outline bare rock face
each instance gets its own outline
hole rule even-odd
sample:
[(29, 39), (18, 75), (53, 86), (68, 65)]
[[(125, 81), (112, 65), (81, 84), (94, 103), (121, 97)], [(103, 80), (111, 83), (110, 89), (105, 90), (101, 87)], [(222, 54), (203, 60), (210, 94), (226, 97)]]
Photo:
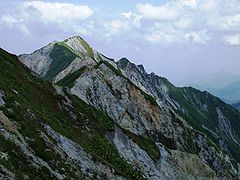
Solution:
[(38, 74), (40, 77), (44, 77), (46, 74), (49, 68), (52, 61), (51, 62), (50, 54), (52, 50), (55, 43), (56, 42), (53, 42), (39, 50), (34, 52), (29, 56), (30, 55), (21, 55), (19, 56), (19, 60), (23, 62), (26, 66), (34, 72)]
[(3, 106), (5, 103), (3, 99), (4, 93), (0, 91), (0, 106)]
[[(92, 106), (105, 113), (115, 122), (115, 130), (106, 135), (108, 139), (122, 157), (135, 168), (140, 170), (143, 175), (148, 179), (239, 179), (239, 164), (240, 134), (239, 130), (240, 126), (240, 113), (207, 92), (201, 92), (192, 88), (178, 88), (171, 84), (167, 79), (158, 76), (153, 73), (147, 74), (142, 65), (135, 65), (125, 58), (116, 62), (109, 58), (94, 50), (80, 37), (74, 37), (61, 42), (55, 42), (68, 53), (62, 60), (60, 55), (59, 59), (50, 58), (51, 51), (55, 48), (54, 43), (29, 55), (20, 55), (20, 60), (33, 71), (41, 77), (45, 78), (46, 73), (56, 73), (52, 81), (57, 90), (64, 95), (63, 91), (75, 96)], [(70, 158), (85, 162), (80, 165), (83, 169), (89, 166), (92, 171), (97, 172), (106, 171), (108, 178), (121, 178), (114, 175), (106, 165), (95, 163), (89, 160), (83, 159), (84, 149), (77, 151), (75, 145), (64, 137), (53, 132), (49, 131), (53, 138), (57, 139), (59, 148), (67, 153)], [(141, 142), (153, 143), (156, 147), (160, 155), (157, 159), (152, 158), (147, 145)], [(52, 62), (61, 62), (62, 66), (60, 67)], [(65, 57), (69, 62), (65, 64)]]

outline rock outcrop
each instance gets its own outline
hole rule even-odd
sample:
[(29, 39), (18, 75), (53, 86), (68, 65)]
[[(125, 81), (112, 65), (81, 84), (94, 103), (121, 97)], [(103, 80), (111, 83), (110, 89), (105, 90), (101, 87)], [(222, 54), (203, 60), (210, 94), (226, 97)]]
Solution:
[[(87, 177), (100, 179), (104, 177), (111, 179), (233, 179), (239, 179), (240, 145), (240, 113), (217, 98), (206, 92), (202, 92), (192, 88), (177, 88), (166, 79), (158, 76), (153, 73), (148, 74), (142, 65), (135, 65), (127, 59), (123, 58), (117, 62), (92, 49), (88, 43), (80, 37), (73, 37), (60, 42), (54, 42), (43, 48), (28, 55), (20, 55), (18, 59), (42, 80), (32, 75), (26, 69), (19, 72), (24, 79), (23, 83), (29, 83), (31, 88), (38, 91), (33, 94), (28, 94), (28, 89), (14, 85), (8, 89), (0, 87), (1, 92), (6, 92), (0, 98), (3, 113), (15, 123), (20, 134), (25, 133), (26, 124), (19, 122), (19, 117), (11, 114), (20, 106), (25, 108), (22, 113), (29, 118), (37, 120), (41, 119), (37, 134), (41, 135), (41, 141), (50, 152), (57, 153), (58, 160), (43, 159), (49, 166), (42, 165), (49, 169), (50, 175), (59, 179), (66, 177)], [(32, 141), (24, 139), (38, 139), (38, 136), (34, 137), (27, 133), (21, 137), (26, 141), (26, 146)], [(23, 100), (18, 96), (34, 97), (33, 103)], [(37, 152), (33, 145), (29, 145), (32, 150)], [(45, 157), (45, 154), (35, 153), (39, 156)], [(58, 166), (50, 162), (61, 162)], [(9, 93), (14, 101), (10, 101)], [(34, 144), (36, 148), (40, 144)], [(73, 172), (73, 168), (79, 170)], [(14, 89), (19, 93), (14, 93)]]

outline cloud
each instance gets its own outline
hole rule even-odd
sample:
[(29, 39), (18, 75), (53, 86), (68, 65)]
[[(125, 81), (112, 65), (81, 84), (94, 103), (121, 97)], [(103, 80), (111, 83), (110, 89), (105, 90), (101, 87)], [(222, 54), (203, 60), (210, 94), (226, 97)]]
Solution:
[(32, 16), (39, 16), (40, 20), (44, 22), (59, 23), (63, 23), (68, 21), (81, 20), (85, 19), (89, 17), (93, 14), (93, 10), (87, 6), (85, 5), (78, 5), (67, 3), (62, 3), (56, 2), (52, 3), (52, 2), (32, 1), (27, 1), (22, 4), (20, 8), (22, 12), (22, 14), (29, 18)]
[(2, 20), (0, 21), (10, 25), (21, 23), (35, 22), (56, 24), (56, 23), (60, 24), (64, 24), (83, 20), (93, 15), (93, 11), (89, 6), (85, 5), (79, 5), (67, 3), (52, 2), (32, 1), (27, 1), (20, 4), (16, 7), (12, 13), (7, 14), (3, 14), (0, 19)]
[(229, 46), (230, 45), (234, 45), (232, 46), (240, 45), (240, 35), (228, 35), (230, 36), (226, 36), (225, 39)]
[(227, 28), (236, 28), (240, 29), (240, 14), (239, 14), (225, 18), (225, 22), (224, 22), (223, 26)]
[(188, 6), (194, 8), (196, 7), (197, 3), (197, 1), (195, 0), (183, 0), (181, 1), (183, 5)]
[(24, 23), (24, 20), (20, 18), (12, 16), (13, 15), (3, 15), (0, 19), (0, 23), (4, 24), (9, 27), (12, 28), (16, 27), (19, 30), (26, 36), (31, 35), (31, 33), (27, 27)]
[(18, 18), (11, 15), (3, 15), (1, 18), (1, 22), (4, 23), (11, 25), (23, 22), (23, 20), (22, 19), (18, 19)]
[(150, 4), (146, 3), (144, 4), (137, 4), (136, 9), (137, 7), (138, 12), (145, 18), (147, 19), (162, 20), (168, 20), (176, 18), (178, 16), (178, 12), (173, 8), (171, 8), (170, 4), (166, 4), (161, 6), (154, 6)]
[(175, 24), (177, 28), (184, 29), (188, 28), (188, 26), (189, 28), (192, 22), (192, 19), (189, 17), (184, 17), (180, 18), (178, 21), (177, 20)]
[(68, 21), (83, 20), (89, 17), (93, 14), (93, 10), (89, 7), (86, 5), (79, 5), (67, 3), (52, 2), (32, 1), (26, 1), (28, 2), (24, 2), (21, 6), (21, 10), (25, 15), (29, 16), (36, 15), (34, 16), (39, 16), (40, 20), (44, 22), (59, 23), (63, 23)]
[(208, 34), (207, 36), (207, 31), (205, 30), (200, 31), (197, 32), (195, 31), (184, 34), (186, 35), (184, 36), (186, 40), (188, 40), (192, 43), (204, 44), (208, 44), (207, 43), (211, 38)]
[(172, 30), (167, 32), (166, 31), (162, 31), (158, 30), (160, 31), (156, 31), (145, 35), (145, 39), (150, 42), (153, 43), (158, 43), (162, 44), (171, 43), (177, 43), (179, 40), (177, 34), (176, 36), (176, 31)]
[(110, 24), (113, 29), (126, 29), (127, 28), (127, 24), (123, 21), (117, 20), (115, 20), (110, 23)]
[(86, 34), (90, 34), (85, 28), (80, 26), (80, 22), (82, 22), (86, 19), (92, 16), (94, 12), (89, 6), (76, 4), (55, 2), (31, 1), (26, 1), (21, 3), (20, 3), (14, 7), (14, 9), (7, 14), (0, 15), (0, 23), (6, 26), (20, 30), (24, 35), (29, 35), (33, 33), (30, 31), (38, 31), (33, 27), (37, 26), (43, 29), (50, 29), (54, 30), (58, 29), (64, 32), (70, 31), (74, 31), (77, 33)]
[(127, 19), (128, 23), (132, 24), (134, 27), (139, 28), (141, 27), (141, 20), (143, 17), (144, 16), (131, 12), (128, 12), (120, 14), (125, 17)]
[(214, 10), (218, 5), (218, 2), (215, 0), (206, 0), (208, 1), (204, 0), (201, 0), (199, 4), (201, 5), (199, 5), (200, 9), (201, 10), (206, 12)]
[(215, 41), (215, 44), (222, 43), (228, 44), (231, 42), (226, 40), (226, 34), (231, 34), (240, 31), (240, 8), (236, 0), (176, 0), (164, 1), (160, 4), (142, 3), (136, 4), (134, 8), (126, 12), (112, 12), (110, 13), (103, 8), (99, 7), (91, 7), (76, 3), (68, 3), (54, 2), (49, 0), (49, 2), (43, 1), (20, 1), (8, 11), (4, 11), (0, 12), (0, 24), (17, 30), (26, 35), (34, 34), (41, 35), (62, 33), (65, 34), (78, 34), (88, 36), (95, 38), (123, 39), (132, 43), (138, 41), (146, 43), (159, 43), (171, 46), (181, 43), (207, 44)]

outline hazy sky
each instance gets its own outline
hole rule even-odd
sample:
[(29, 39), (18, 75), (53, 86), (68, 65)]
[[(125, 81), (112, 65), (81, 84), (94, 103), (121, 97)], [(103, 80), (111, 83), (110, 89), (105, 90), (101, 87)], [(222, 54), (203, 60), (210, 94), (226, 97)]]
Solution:
[(197, 76), (219, 71), (225, 71), (240, 74), (240, 0), (120, 0), (109, 1), (105, 0), (69, 0), (28, 1), (16, 0), (0, 0), (0, 46), (9, 51), (16, 54), (29, 53), (55, 40), (63, 40), (71, 36), (80, 35), (90, 43), (92, 47), (101, 52), (107, 56), (115, 58), (116, 60), (122, 57), (126, 57), (137, 64), (143, 64), (148, 72), (154, 72), (159, 75), (164, 76), (175, 82), (185, 79), (191, 76)]

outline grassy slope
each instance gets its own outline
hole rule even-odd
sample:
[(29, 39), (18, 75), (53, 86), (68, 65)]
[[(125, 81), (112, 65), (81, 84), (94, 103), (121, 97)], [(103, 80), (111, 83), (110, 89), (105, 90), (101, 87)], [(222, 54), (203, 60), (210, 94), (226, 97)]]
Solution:
[[(35, 154), (49, 163), (52, 168), (58, 170), (62, 168), (66, 170), (64, 173), (67, 177), (74, 177), (74, 170), (71, 165), (67, 164), (51, 147), (47, 147), (46, 143), (40, 136), (41, 132), (46, 132), (42, 124), (47, 124), (56, 131), (71, 139), (79, 144), (89, 153), (93, 156), (95, 160), (100, 161), (115, 169), (115, 172), (130, 179), (144, 179), (139, 171), (134, 169), (125, 161), (121, 158), (117, 151), (105, 137), (105, 132), (114, 130), (114, 123), (108, 116), (83, 102), (74, 96), (68, 97), (72, 100), (73, 108), (63, 105), (66, 100), (61, 96), (56, 94), (50, 83), (39, 79), (30, 74), (30, 71), (19, 62), (16, 56), (11, 55), (0, 49), (0, 89), (4, 91), (5, 93), (4, 101), (6, 102), (6, 106), (2, 108), (6, 116), (18, 124), (19, 130), (24, 137), (28, 137), (29, 141), (28, 142), (34, 151)], [(35, 177), (44, 178), (44, 176), (50, 177), (51, 175), (46, 172), (43, 177), (42, 171), (29, 166), (30, 163), (25, 160), (24, 156), (9, 153), (11, 154), (12, 160), (18, 159), (19, 163), (24, 164), (19, 167), (18, 164), (12, 164), (7, 167), (16, 174), (19, 170), (22, 174), (26, 174), (30, 177), (35, 176)], [(72, 118), (69, 112), (69, 108), (76, 115), (76, 119)], [(1, 141), (1, 147), (8, 146), (7, 142)], [(12, 151), (17, 151), (16, 147), (11, 144)], [(8, 152), (8, 148), (2, 150)], [(16, 93), (12, 90), (15, 90), (19, 93)], [(30, 116), (33, 112), (34, 116)], [(5, 164), (0, 161), (0, 164)]]
[(77, 56), (76, 54), (75, 54), (69, 49), (65, 46), (60, 43), (55, 43), (53, 49), (51, 52), (50, 57), (52, 60), (52, 62), (49, 68), (49, 71), (46, 73), (45, 78), (50, 81), (52, 81), (56, 75), (67, 67)]
[[(184, 117), (187, 122), (196, 129), (206, 134), (209, 142), (211, 144), (215, 147), (218, 147), (218, 138), (214, 137), (210, 132), (202, 127), (202, 125), (214, 131), (215, 131), (215, 128), (218, 128), (218, 115), (215, 107), (219, 107), (220, 109), (229, 120), (236, 133), (240, 136), (240, 113), (229, 105), (222, 102), (219, 98), (215, 97), (208, 93), (197, 90), (193, 88), (178, 88), (174, 86), (171, 83), (167, 82), (165, 83), (168, 85), (170, 97), (176, 100), (187, 112), (186, 114), (179, 110), (179, 114)], [(236, 160), (240, 162), (240, 149), (235, 143), (228, 139), (226, 139), (230, 151)], [(202, 104), (208, 105), (207, 111), (204, 111), (198, 103), (198, 100)]]
[(65, 86), (70, 88), (74, 86), (74, 82), (81, 76), (87, 67), (85, 66), (84, 66), (79, 69), (70, 74), (69, 74), (62, 79), (56, 83), (57, 85), (61, 86)]

